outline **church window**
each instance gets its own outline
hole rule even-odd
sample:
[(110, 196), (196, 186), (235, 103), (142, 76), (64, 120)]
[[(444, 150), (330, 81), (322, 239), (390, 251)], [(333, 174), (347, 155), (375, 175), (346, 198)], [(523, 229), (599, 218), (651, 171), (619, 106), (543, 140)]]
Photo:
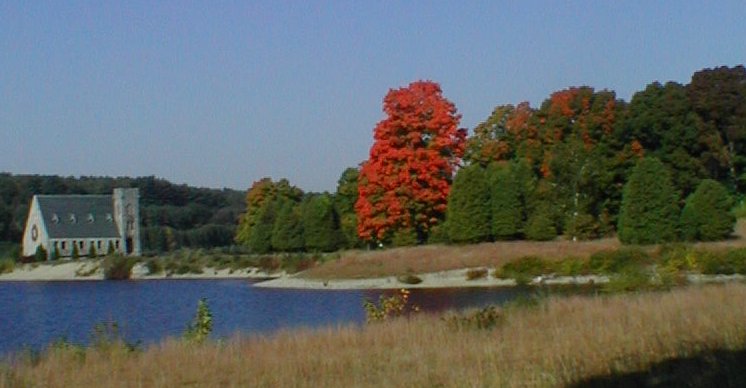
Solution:
[(103, 241), (99, 240), (97, 242), (97, 249), (100, 251), (102, 248), (102, 242)]
[(118, 239), (115, 243), (115, 244), (117, 251), (120, 247), (120, 242)]
[(62, 250), (66, 249), (66, 241), (62, 241), (61, 244), (61, 249), (64, 249)]
[(82, 241), (79, 241), (79, 248), (82, 249), (84, 248), (84, 241), (80, 240)]

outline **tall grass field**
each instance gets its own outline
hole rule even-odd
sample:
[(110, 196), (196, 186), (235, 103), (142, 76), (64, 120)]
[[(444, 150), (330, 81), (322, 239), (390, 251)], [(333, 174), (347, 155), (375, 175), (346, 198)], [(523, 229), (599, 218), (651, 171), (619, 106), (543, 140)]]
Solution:
[[(52, 346), (38, 354), (20, 353), (0, 366), (0, 387), (79, 387), (102, 386), (163, 387), (189, 386), (210, 387), (472, 387), (493, 387), (617, 385), (710, 386), (746, 386), (746, 283), (731, 284), (681, 288), (664, 292), (549, 298), (499, 310), (500, 320), (493, 326), (454, 325), (442, 315), (419, 313), (360, 326), (331, 327), (323, 329), (282, 331), (269, 336), (240, 337), (196, 343), (178, 339), (171, 339), (147, 348), (133, 350), (116, 342), (83, 348), (62, 344)], [(461, 320), (468, 323), (470, 312), (459, 312)]]

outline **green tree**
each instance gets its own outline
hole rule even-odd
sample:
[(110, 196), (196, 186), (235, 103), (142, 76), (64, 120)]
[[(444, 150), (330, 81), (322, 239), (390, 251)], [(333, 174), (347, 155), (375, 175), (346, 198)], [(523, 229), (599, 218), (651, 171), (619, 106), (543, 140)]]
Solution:
[(725, 180), (730, 188), (735, 188), (739, 182), (746, 166), (746, 117), (746, 68), (742, 65), (731, 68), (724, 66), (711, 69), (704, 69), (695, 73), (690, 83), (687, 87), (687, 91), (694, 109), (705, 124), (704, 130), (700, 137), (704, 143), (707, 151), (702, 154), (706, 166), (710, 172), (710, 177), (720, 180)]
[(339, 220), (334, 208), (331, 196), (325, 193), (318, 195), (313, 195), (304, 202), (303, 207), (302, 219), (306, 249), (310, 251), (321, 251), (326, 252), (335, 250), (340, 239), (339, 224)]
[(345, 170), (338, 181), (337, 190), (334, 197), (335, 207), (340, 219), (340, 227), (343, 238), (342, 246), (348, 248), (354, 248), (362, 246), (362, 242), (358, 236), (357, 229), (357, 216), (355, 212), (354, 206), (358, 198), (358, 187), (359, 169), (351, 167)]
[(557, 230), (553, 220), (551, 206), (546, 203), (540, 203), (535, 206), (533, 211), (528, 218), (525, 228), (525, 236), (528, 240), (539, 241), (547, 241), (555, 239), (557, 235)]
[(490, 225), (491, 216), (490, 197), (490, 192), (485, 171), (480, 165), (474, 164), (458, 171), (455, 178), (448, 200), (448, 207), (446, 213), (446, 226), (448, 230), (448, 235), (450, 240), (457, 243), (475, 243), (489, 240), (492, 233)]
[(295, 252), (304, 250), (305, 243), (300, 205), (288, 199), (279, 200), (279, 209), (274, 224), (271, 239), (271, 243), (274, 249), (278, 251), (289, 252)]
[(71, 256), (73, 260), (75, 260), (79, 259), (80, 255), (80, 254), (77, 243), (74, 242), (73, 245), (72, 252)]
[(676, 240), (678, 232), (678, 221), (679, 217), (678, 196), (671, 181), (670, 173), (663, 163), (652, 157), (645, 157), (639, 161), (633, 169), (623, 191), (621, 210), (619, 217), (618, 234), (621, 242), (627, 244), (647, 244), (668, 242)]
[(708, 241), (725, 239), (732, 234), (736, 220), (735, 216), (731, 212), (733, 202), (726, 189), (719, 182), (709, 179), (702, 181), (694, 192), (687, 199), (681, 217), (682, 237), (688, 240), (701, 240)]
[(487, 174), (489, 178), (491, 215), (492, 235), (497, 240), (506, 240), (518, 238), (522, 230), (524, 208), (522, 207), (519, 187), (517, 182), (508, 165), (493, 163), (487, 167)]
[(260, 254), (268, 253), (273, 250), (272, 243), (272, 234), (276, 217), (276, 207), (277, 203), (275, 201), (271, 201), (263, 204), (263, 205), (257, 214), (258, 218), (252, 227), (252, 231), (246, 244), (252, 252)]
[(97, 253), (93, 243), (91, 243), (89, 244), (88, 257), (91, 258), (95, 258), (97, 257)]
[[(302, 190), (290, 184), (286, 179), (282, 179), (277, 182), (273, 182), (270, 178), (264, 178), (255, 182), (247, 192), (245, 200), (246, 206), (246, 211), (241, 215), (235, 238), (236, 242), (241, 244), (252, 245), (252, 241), (256, 243), (264, 238), (269, 238), (266, 229), (266, 220), (262, 231), (263, 235), (258, 238), (252, 237), (255, 227), (259, 224), (262, 217), (267, 216), (266, 209), (269, 205), (280, 198), (284, 198), (299, 202), (303, 194)], [(274, 219), (274, 213), (271, 218)]]

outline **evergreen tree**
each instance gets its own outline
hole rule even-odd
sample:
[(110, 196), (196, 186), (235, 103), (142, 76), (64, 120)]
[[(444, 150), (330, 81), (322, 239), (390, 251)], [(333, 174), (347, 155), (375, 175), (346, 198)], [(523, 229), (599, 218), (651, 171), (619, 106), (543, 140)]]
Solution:
[(541, 203), (536, 206), (534, 210), (528, 218), (525, 229), (525, 236), (528, 240), (541, 241), (547, 241), (555, 239), (557, 235), (557, 231), (553, 219), (550, 205), (545, 203)]
[(303, 229), (299, 204), (289, 200), (281, 200), (273, 228), (271, 242), (274, 249), (278, 251), (291, 252), (302, 251), (305, 243)]
[(624, 188), (618, 227), (620, 242), (627, 244), (647, 244), (667, 242), (675, 240), (677, 236), (678, 221), (679, 217), (678, 196), (673, 186), (669, 171), (657, 158), (645, 157), (640, 160), (633, 169)]
[(494, 163), (488, 166), (487, 173), (489, 178), (491, 215), (492, 225), (492, 235), (497, 240), (506, 240), (518, 238), (521, 232), (522, 226), (524, 207), (521, 203), (521, 193), (515, 178), (507, 165)]
[(72, 252), (71, 256), (73, 260), (75, 260), (79, 259), (80, 255), (77, 243), (74, 242), (73, 245)]
[(681, 217), (682, 237), (688, 240), (702, 240), (707, 241), (726, 239), (733, 231), (736, 220), (735, 216), (731, 213), (733, 202), (724, 186), (716, 181), (709, 179), (702, 180), (695, 191), (687, 199)]
[(90, 243), (89, 246), (88, 257), (91, 258), (95, 258), (97, 255), (97, 253), (93, 243)]
[(471, 243), (489, 241), (491, 234), (491, 223), (490, 192), (485, 171), (480, 165), (474, 164), (460, 170), (456, 176), (448, 200), (448, 207), (446, 213), (446, 224), (448, 235), (450, 240), (457, 243)]

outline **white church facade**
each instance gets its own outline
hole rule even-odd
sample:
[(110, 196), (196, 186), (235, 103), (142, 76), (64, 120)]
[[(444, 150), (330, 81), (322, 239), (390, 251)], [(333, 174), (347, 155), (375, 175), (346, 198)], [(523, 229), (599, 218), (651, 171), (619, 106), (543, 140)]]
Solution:
[(49, 258), (54, 255), (60, 258), (72, 257), (76, 255), (82, 257), (89, 256), (92, 251), (97, 255), (104, 255), (111, 251), (128, 256), (141, 256), (140, 238), (139, 193), (138, 188), (115, 188), (112, 195), (35, 195), (32, 199), (22, 241), (23, 256), (33, 256), (40, 245), (45, 249)]

